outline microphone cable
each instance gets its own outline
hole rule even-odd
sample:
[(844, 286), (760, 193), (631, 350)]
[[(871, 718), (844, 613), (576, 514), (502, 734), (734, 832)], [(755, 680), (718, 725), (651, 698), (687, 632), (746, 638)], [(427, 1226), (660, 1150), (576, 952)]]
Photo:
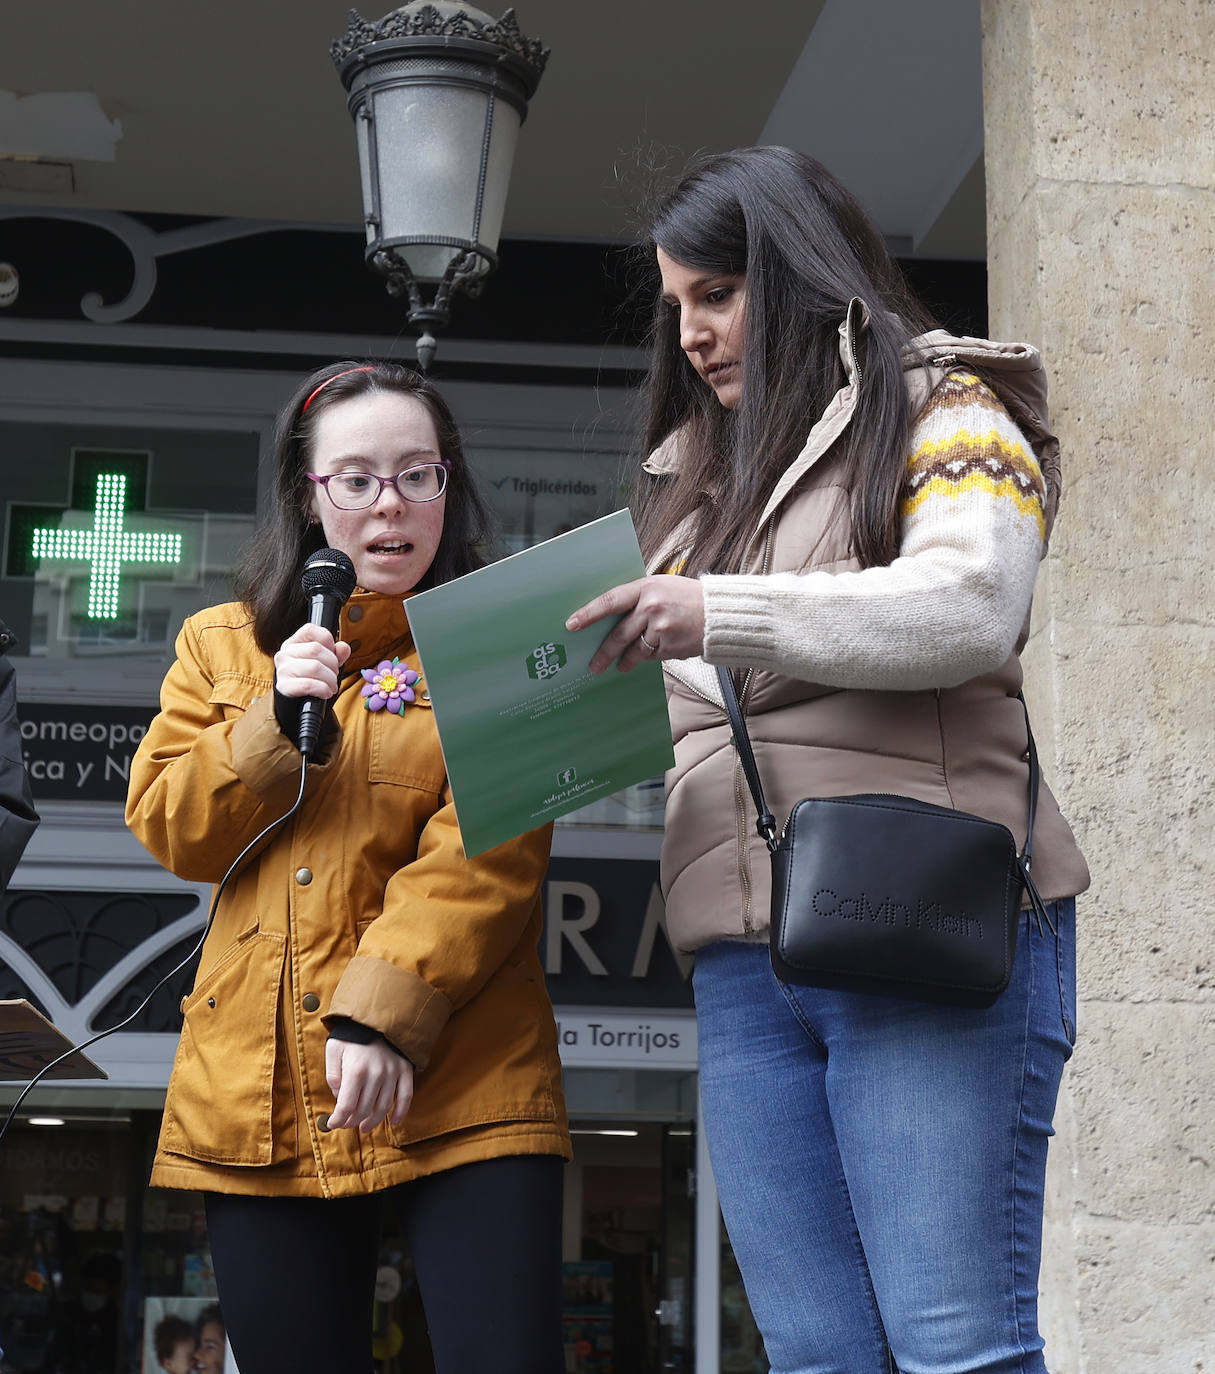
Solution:
[(30, 1092), (46, 1074), (74, 1054), (86, 1050), (108, 1036), (126, 1027), (143, 1012), (160, 989), (187, 966), (199, 954), (213, 923), (218, 904), (226, 885), (250, 853), (268, 836), (281, 827), (298, 811), (303, 799), (307, 775), (308, 755), (301, 755), (301, 771), (299, 791), (290, 809), (267, 826), (238, 854), (217, 886), (202, 932), (193, 948), (178, 964), (160, 979), (135, 1010), (117, 1024), (81, 1042), (49, 1062), (25, 1085), (10, 1109), (0, 1129), (1, 1144), (22, 1103)]

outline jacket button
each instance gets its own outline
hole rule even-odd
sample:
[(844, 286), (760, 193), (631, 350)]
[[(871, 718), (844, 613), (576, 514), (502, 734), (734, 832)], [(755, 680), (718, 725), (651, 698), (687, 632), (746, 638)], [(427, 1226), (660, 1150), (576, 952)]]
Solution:
[(320, 1000), (317, 994), (309, 993), (303, 996), (301, 1003), (304, 1010), (311, 1013), (318, 1011), (320, 1004)]
[(313, 874), (311, 870), (305, 866), (296, 871), (295, 877), (297, 882), (301, 885), (306, 885), (310, 884), (313, 878)]
[(318, 1128), (322, 1132), (328, 1132), (329, 1128), (329, 1114), (325, 1113), (318, 1116), (317, 1121)]
[(356, 605), (348, 608), (347, 614), (350, 621), (357, 622), (363, 618), (363, 607)]
[(210, 997), (212, 998), (208, 998), (208, 1007), (214, 1009), (216, 1005), (216, 1001), (214, 997)]

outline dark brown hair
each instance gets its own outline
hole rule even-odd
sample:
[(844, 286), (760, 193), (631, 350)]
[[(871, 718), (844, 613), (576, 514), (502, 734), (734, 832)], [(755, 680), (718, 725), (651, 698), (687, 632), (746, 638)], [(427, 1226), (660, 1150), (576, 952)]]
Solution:
[(678, 312), (658, 300), (652, 331), (652, 363), (646, 387), (645, 451), (680, 431), (681, 461), (677, 475), (643, 478), (634, 507), (643, 549), (648, 558), (667, 551), (673, 534), (690, 523), (691, 543), (682, 569), (688, 573), (737, 571), (743, 567), (766, 499), (845, 379), (837, 333), (855, 297), (867, 307), (868, 327), (859, 335), (856, 352), (862, 379), (854, 418), (831, 454), (838, 480), (849, 492), (853, 552), (865, 566), (889, 563), (897, 553), (899, 494), (904, 478), (910, 422), (904, 376), (904, 351), (909, 340), (935, 323), (909, 290), (878, 233), (850, 193), (815, 160), (784, 147), (754, 147), (707, 158), (684, 175), (651, 216), (647, 247), (650, 257), (657, 246), (683, 266), (720, 274), (745, 274), (746, 298), (742, 393), (736, 409), (723, 408), (680, 348)]
[(171, 1314), (165, 1316), (155, 1325), (153, 1336), (156, 1360), (163, 1365), (164, 1361), (172, 1357), (178, 1344), (188, 1341), (193, 1349), (196, 1343), (194, 1329), (186, 1320), (179, 1316)]
[(307, 479), (317, 420), (325, 411), (353, 397), (374, 392), (393, 392), (419, 400), (434, 418), (440, 456), (450, 464), (442, 535), (436, 555), (418, 588), (438, 585), (485, 565), (490, 518), (466, 462), (459, 432), (447, 402), (431, 382), (409, 367), (387, 362), (363, 364), (346, 360), (323, 367), (301, 382), (277, 418), (272, 447), (272, 485), (267, 514), (245, 550), (235, 578), (236, 595), (250, 610), (256, 642), (271, 656), (307, 616), (300, 580), (306, 558), (325, 545), (324, 532), (310, 518), (309, 508), (312, 486)]

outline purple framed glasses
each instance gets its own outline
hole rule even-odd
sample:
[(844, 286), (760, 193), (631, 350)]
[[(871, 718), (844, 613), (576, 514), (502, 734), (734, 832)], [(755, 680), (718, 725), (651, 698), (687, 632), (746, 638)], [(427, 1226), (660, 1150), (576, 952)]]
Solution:
[(387, 478), (361, 471), (347, 471), (327, 475), (305, 474), (310, 480), (324, 487), (333, 506), (340, 510), (357, 510), (371, 507), (378, 501), (385, 487), (393, 486), (402, 498), (410, 502), (423, 503), (436, 499), (445, 492), (450, 464), (445, 459), (437, 462), (418, 464)]

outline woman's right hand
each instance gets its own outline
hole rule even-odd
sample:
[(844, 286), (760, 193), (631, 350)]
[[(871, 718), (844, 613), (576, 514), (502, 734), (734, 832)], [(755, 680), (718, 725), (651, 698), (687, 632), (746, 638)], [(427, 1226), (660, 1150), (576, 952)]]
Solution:
[(621, 617), (590, 660), (590, 672), (602, 673), (614, 662), (625, 673), (648, 659), (662, 660), (690, 658), (704, 653), (705, 618), (703, 586), (698, 579), (672, 574), (657, 574), (612, 588), (572, 613), (565, 622), (567, 631), (578, 631), (612, 614)]
[(368, 1133), (388, 1117), (395, 1125), (403, 1121), (412, 1101), (414, 1086), (414, 1069), (411, 1062), (381, 1039), (365, 1044), (330, 1038), (326, 1045), (326, 1079), (335, 1099), (335, 1108), (328, 1118), (327, 1130), (356, 1127), (363, 1133)]
[(304, 625), (285, 640), (274, 657), (276, 690), (283, 696), (293, 698), (315, 697), (326, 701), (337, 693), (338, 687), (338, 673), (351, 654), (350, 646), (344, 641), (335, 641), (331, 633), (323, 627), (309, 623)]

